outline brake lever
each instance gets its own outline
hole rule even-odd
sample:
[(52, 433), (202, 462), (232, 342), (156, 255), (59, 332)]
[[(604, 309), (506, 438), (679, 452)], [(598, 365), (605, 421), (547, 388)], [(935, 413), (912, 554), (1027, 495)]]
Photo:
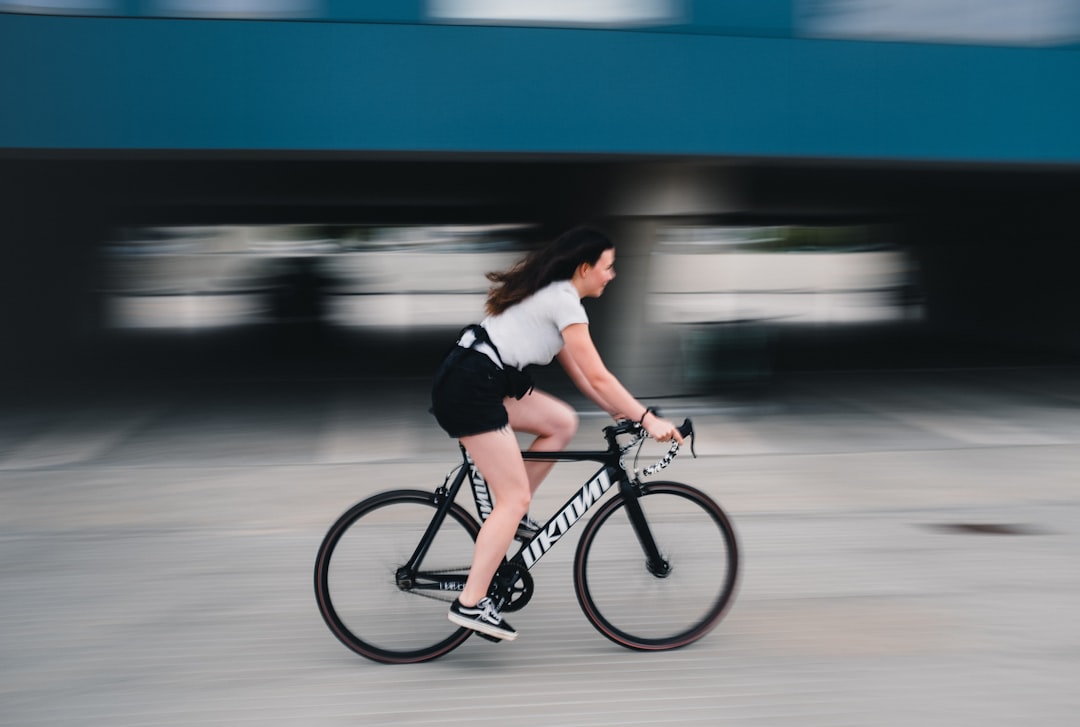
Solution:
[(691, 420), (687, 417), (681, 426), (677, 428), (681, 436), (685, 439), (689, 436), (691, 453), (693, 458), (696, 458), (695, 443), (695, 432)]

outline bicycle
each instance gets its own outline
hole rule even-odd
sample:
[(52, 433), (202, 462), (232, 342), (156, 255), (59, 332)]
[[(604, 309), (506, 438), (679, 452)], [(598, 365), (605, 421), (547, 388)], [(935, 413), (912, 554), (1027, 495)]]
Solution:
[[(625, 456), (648, 436), (638, 423), (625, 421), (603, 429), (607, 450), (522, 453), (526, 460), (600, 462), (601, 468), (511, 557), (502, 560), (489, 592), (503, 614), (524, 608), (534, 593), (530, 570), (609, 490), (618, 489), (585, 524), (572, 566), (575, 593), (586, 618), (605, 638), (630, 649), (652, 651), (680, 648), (705, 636), (724, 616), (736, 589), (739, 555), (734, 529), (724, 511), (706, 494), (686, 484), (665, 481), (645, 483), (641, 480), (668, 466), (680, 450), (675, 440), (662, 458), (640, 472), (626, 465)], [(464, 586), (480, 524), (454, 499), (468, 478), (480, 521), (485, 520), (493, 505), (489, 487), (461, 445), (462, 460), (434, 491), (404, 489), (379, 493), (354, 505), (330, 527), (317, 553), (314, 576), (317, 605), (332, 633), (349, 648), (366, 658), (385, 663), (416, 663), (433, 659), (452, 651), (476, 632), (450, 623), (445, 616), (449, 603)], [(693, 426), (688, 418), (679, 429), (693, 450)], [(629, 443), (619, 444), (622, 436), (631, 436)]]

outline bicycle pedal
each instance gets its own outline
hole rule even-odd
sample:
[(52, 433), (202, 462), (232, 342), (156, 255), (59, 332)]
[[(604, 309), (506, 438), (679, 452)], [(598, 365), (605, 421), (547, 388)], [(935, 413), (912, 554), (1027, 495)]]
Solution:
[(474, 634), (484, 639), (493, 643), (500, 643), (504, 640), (488, 634), (482, 632), (476, 631)]

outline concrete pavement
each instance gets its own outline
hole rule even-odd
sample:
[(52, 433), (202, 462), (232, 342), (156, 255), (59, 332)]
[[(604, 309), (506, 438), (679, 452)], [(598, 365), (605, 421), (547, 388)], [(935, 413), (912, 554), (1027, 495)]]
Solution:
[[(0, 725), (473, 724), (565, 725), (734, 724), (773, 725), (1073, 725), (1080, 710), (1080, 580), (1080, 371), (1072, 367), (1011, 370), (819, 375), (791, 378), (753, 402), (715, 399), (660, 402), (672, 416), (692, 415), (698, 427), (697, 460), (682, 456), (664, 476), (695, 484), (715, 496), (734, 519), (744, 555), (741, 587), (733, 609), (713, 633), (687, 649), (654, 655), (626, 651), (605, 640), (584, 621), (571, 591), (572, 546), (555, 548), (535, 573), (538, 594), (513, 621), (523, 636), (515, 643), (496, 645), (477, 639), (430, 664), (394, 667), (367, 662), (334, 641), (316, 610), (310, 581), (315, 551), (327, 526), (351, 503), (382, 488), (435, 486), (455, 463), (455, 448), (426, 415), (423, 386), (408, 382), (270, 381), (74, 393), (56, 400), (9, 402), (0, 421)], [(534, 511), (545, 516), (582, 480), (588, 465), (560, 465), (535, 500)], [(575, 446), (594, 447), (603, 419), (586, 415)]]

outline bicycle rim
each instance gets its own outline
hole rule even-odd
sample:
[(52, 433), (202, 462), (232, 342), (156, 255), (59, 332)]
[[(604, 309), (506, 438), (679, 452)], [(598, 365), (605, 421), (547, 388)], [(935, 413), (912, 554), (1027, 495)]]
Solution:
[[(396, 573), (409, 560), (437, 510), (431, 492), (411, 491), (386, 492), (357, 504), (332, 526), (319, 550), (315, 571), (315, 591), (321, 614), (333, 633), (348, 647), (367, 658), (386, 663), (415, 663), (439, 657), (464, 642), (472, 633), (450, 623), (445, 614), (457, 592), (399, 588)], [(454, 504), (420, 567), (423, 573), (466, 573), (472, 558), (474, 541), (480, 526), (462, 509)]]
[(659, 576), (649, 569), (643, 549), (626, 513), (626, 502), (622, 494), (605, 504), (583, 531), (574, 565), (575, 592), (586, 617), (604, 636), (625, 647), (642, 650), (661, 650), (678, 648), (701, 638), (720, 622), (733, 596), (737, 579), (738, 553), (734, 532), (725, 514), (710, 498), (692, 487), (672, 482), (657, 482), (643, 486), (643, 495), (637, 498), (660, 551), (671, 571)]

